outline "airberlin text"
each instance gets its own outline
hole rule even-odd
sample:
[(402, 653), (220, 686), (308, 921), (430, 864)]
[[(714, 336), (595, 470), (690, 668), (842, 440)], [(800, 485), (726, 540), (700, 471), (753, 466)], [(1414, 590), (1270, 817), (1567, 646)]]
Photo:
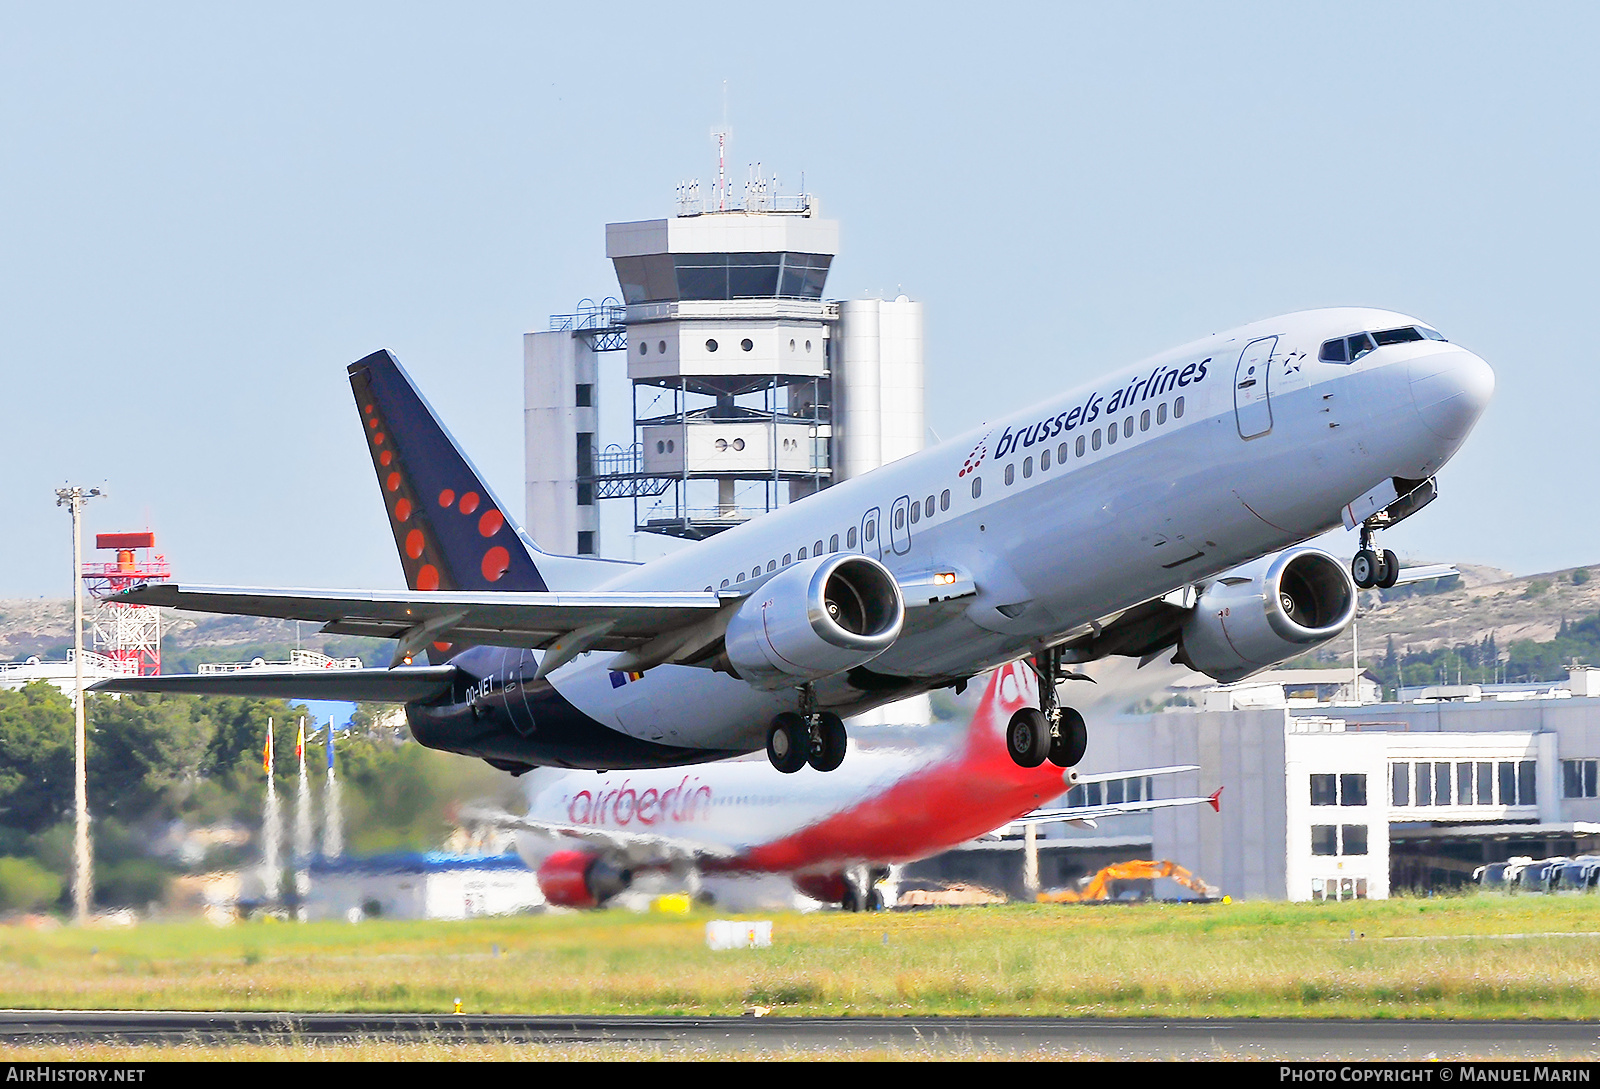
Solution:
[(995, 453), (996, 460), (1002, 458), (1018, 449), (1049, 441), (1055, 436), (1092, 423), (1103, 414), (1109, 415), (1153, 397), (1160, 397), (1178, 388), (1197, 384), (1207, 377), (1209, 358), (1177, 368), (1158, 366), (1149, 374), (1137, 376), (1124, 388), (1113, 391), (1108, 399), (1096, 391), (1083, 403), (1052, 417), (1014, 431), (1009, 426), (999, 439)]
[(637, 820), (641, 825), (652, 826), (660, 822), (691, 823), (707, 812), (712, 804), (711, 787), (687, 776), (676, 786), (661, 791), (652, 786), (638, 792), (626, 779), (616, 788), (578, 791), (568, 802), (568, 820), (575, 825), (627, 825)]

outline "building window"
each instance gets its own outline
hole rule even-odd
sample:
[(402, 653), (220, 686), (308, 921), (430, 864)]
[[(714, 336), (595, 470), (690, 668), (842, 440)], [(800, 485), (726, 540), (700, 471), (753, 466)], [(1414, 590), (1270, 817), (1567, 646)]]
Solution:
[(1311, 774), (1310, 779), (1310, 804), (1314, 806), (1331, 806), (1337, 804), (1337, 777), (1332, 774)]
[(593, 531), (579, 531), (577, 535), (577, 551), (579, 555), (591, 555), (595, 553), (594, 537), (595, 535)]
[(594, 486), (592, 481), (579, 481), (577, 485), (577, 503), (581, 506), (594, 506)]
[(1391, 765), (1391, 804), (1398, 807), (1402, 807), (1411, 805), (1410, 794), (1410, 788), (1411, 766), (1409, 762), (1396, 762)]
[(1348, 773), (1339, 775), (1340, 806), (1365, 806), (1367, 802), (1367, 775), (1360, 773)]
[(1473, 779), (1473, 762), (1457, 762), (1456, 767), (1456, 805), (1470, 805), (1474, 803)]
[(1311, 853), (1316, 856), (1355, 855), (1366, 855), (1368, 851), (1368, 829), (1366, 825), (1354, 824), (1334, 825), (1311, 825)]
[(1600, 761), (1590, 759), (1586, 760), (1562, 760), (1563, 782), (1563, 798), (1594, 798), (1600, 795), (1597, 791), (1597, 771), (1600, 771)]
[(593, 385), (589, 383), (577, 383), (575, 393), (575, 401), (576, 407), (593, 407)]
[(1340, 774), (1314, 774), (1310, 776), (1310, 798), (1312, 806), (1363, 806), (1367, 804), (1367, 775), (1360, 773)]

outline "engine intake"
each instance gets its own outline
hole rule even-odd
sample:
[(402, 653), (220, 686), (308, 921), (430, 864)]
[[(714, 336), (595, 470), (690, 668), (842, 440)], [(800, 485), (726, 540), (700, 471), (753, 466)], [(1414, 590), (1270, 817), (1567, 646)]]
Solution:
[(620, 868), (597, 855), (585, 851), (568, 849), (552, 852), (537, 868), (537, 880), (548, 903), (559, 906), (578, 908), (598, 907), (627, 888), (632, 882), (632, 871)]
[(1341, 635), (1355, 615), (1357, 592), (1351, 576), (1340, 561), (1316, 548), (1292, 548), (1220, 577), (1206, 587), (1181, 630), (1179, 661), (1223, 683), (1236, 681)]
[(796, 564), (772, 577), (743, 604), (728, 623), (725, 638), (727, 660), (739, 677), (761, 688), (781, 688), (827, 677), (864, 664), (891, 646), (899, 636), (904, 620), (904, 604), (897, 582), (882, 563), (862, 555), (832, 554)]

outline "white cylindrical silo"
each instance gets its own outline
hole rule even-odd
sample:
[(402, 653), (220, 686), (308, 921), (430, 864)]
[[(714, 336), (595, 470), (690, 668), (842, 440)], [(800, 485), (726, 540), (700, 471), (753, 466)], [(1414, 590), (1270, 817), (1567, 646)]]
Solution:
[(880, 300), (853, 300), (840, 303), (839, 355), (832, 367), (835, 422), (835, 459), (832, 476), (835, 482), (861, 475), (882, 465), (881, 422)]

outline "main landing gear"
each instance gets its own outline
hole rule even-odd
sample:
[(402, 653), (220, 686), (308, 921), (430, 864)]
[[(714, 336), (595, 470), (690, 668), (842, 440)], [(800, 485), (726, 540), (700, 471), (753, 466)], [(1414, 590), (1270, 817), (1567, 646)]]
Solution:
[(1041, 708), (1023, 707), (1013, 714), (1006, 732), (1007, 749), (1014, 762), (1024, 768), (1038, 767), (1047, 759), (1057, 767), (1070, 768), (1081, 762), (1087, 747), (1088, 736), (1086, 724), (1081, 714), (1073, 708), (1061, 706), (1057, 698), (1056, 685), (1060, 670), (1060, 650), (1053, 648), (1036, 654), (1032, 666), (1039, 678)]
[(839, 767), (845, 755), (847, 743), (846, 729), (840, 716), (831, 712), (816, 710), (814, 692), (809, 684), (801, 688), (801, 713), (783, 712), (774, 717), (767, 734), (767, 753), (773, 767), (786, 774), (795, 773), (808, 764), (818, 771), (827, 772)]
[(1360, 546), (1351, 563), (1351, 575), (1357, 587), (1361, 589), (1381, 588), (1386, 589), (1394, 586), (1399, 576), (1400, 568), (1398, 557), (1392, 550), (1374, 550), (1374, 532), (1369, 524), (1363, 522), (1360, 533)]

